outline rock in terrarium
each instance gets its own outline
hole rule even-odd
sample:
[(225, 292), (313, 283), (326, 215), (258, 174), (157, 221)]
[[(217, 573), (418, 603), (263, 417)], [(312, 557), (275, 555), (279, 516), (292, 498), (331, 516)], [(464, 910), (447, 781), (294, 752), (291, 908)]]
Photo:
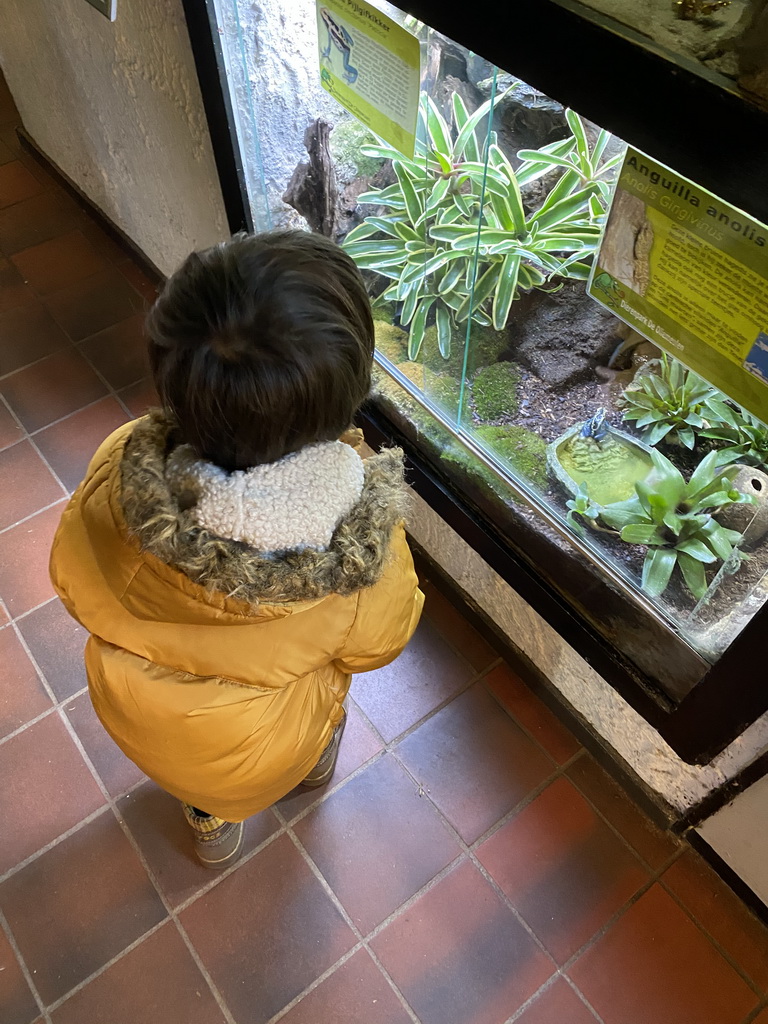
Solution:
[(738, 70), (735, 50), (736, 42), (748, 27), (752, 8), (751, 0), (728, 0), (724, 3), (717, 0), (612, 0), (580, 0), (585, 6), (606, 15), (648, 37), (674, 54), (691, 58), (730, 77), (736, 77)]

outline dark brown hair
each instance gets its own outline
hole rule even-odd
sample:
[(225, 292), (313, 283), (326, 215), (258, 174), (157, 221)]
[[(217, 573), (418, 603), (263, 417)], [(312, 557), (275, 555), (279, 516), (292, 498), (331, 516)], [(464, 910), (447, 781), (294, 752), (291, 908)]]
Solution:
[(355, 263), (335, 244), (322, 236), (300, 231), (282, 231), (256, 235), (239, 234), (224, 243), (191, 255), (170, 278), (148, 317), (149, 355), (155, 384), (164, 405), (177, 420), (180, 438), (201, 457), (231, 471), (271, 462), (309, 443), (336, 439), (347, 429), (369, 389), (374, 342), (373, 321), (364, 283)]

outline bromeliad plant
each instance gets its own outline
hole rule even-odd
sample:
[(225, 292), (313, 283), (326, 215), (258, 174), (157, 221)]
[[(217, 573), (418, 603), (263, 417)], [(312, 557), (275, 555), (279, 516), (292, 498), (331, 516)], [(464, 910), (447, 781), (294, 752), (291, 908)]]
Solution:
[(735, 467), (718, 467), (717, 452), (711, 452), (703, 459), (687, 483), (679, 470), (656, 449), (652, 454), (654, 468), (644, 480), (636, 484), (636, 498), (601, 507), (599, 514), (601, 520), (618, 531), (623, 541), (648, 547), (642, 571), (642, 588), (652, 596), (659, 596), (666, 589), (677, 565), (689, 590), (699, 601), (707, 591), (706, 566), (729, 558), (742, 535), (719, 524), (713, 515), (734, 504), (753, 503), (753, 498), (733, 488), (732, 481), (736, 471)]
[(723, 395), (722, 400), (712, 404), (715, 416), (710, 422), (710, 426), (701, 432), (701, 436), (718, 442), (723, 446), (718, 448), (718, 461), (721, 465), (737, 461), (755, 467), (764, 467), (768, 462), (768, 428), (754, 416), (744, 411), (735, 409), (725, 403)]
[[(507, 322), (511, 306), (521, 289), (544, 288), (554, 276), (587, 278), (610, 191), (606, 176), (621, 158), (602, 159), (610, 136), (602, 130), (591, 148), (581, 120), (574, 111), (566, 111), (571, 136), (536, 150), (519, 151), (520, 167), (515, 170), (490, 130), (481, 141), (477, 131), (501, 97), (486, 101), (471, 115), (457, 92), (452, 96), (452, 125), (448, 124), (430, 97), (424, 94), (420, 108), (421, 132), (412, 161), (384, 143), (362, 147), (363, 155), (390, 159), (398, 181), (390, 186), (360, 195), (357, 201), (383, 207), (387, 213), (368, 217), (345, 238), (344, 247), (361, 268), (375, 271), (393, 282), (379, 298), (401, 304), (400, 323), (409, 329), (409, 360), (417, 358), (428, 322), (435, 318), (440, 353), (449, 358), (452, 331), (470, 318), (477, 324), (501, 330)], [(526, 211), (521, 189), (557, 168), (563, 172), (535, 211)]]
[(663, 355), (658, 373), (648, 372), (638, 377), (623, 393), (624, 405), (623, 418), (642, 430), (643, 441), (652, 446), (665, 439), (682, 445), (691, 450), (695, 447), (697, 434), (712, 420), (720, 418), (721, 393), (675, 360)]

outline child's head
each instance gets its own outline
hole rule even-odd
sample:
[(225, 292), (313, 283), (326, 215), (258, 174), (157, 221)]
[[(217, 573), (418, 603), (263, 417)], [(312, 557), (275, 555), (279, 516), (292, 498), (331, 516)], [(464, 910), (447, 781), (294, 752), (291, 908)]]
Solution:
[(201, 457), (231, 471), (271, 462), (309, 443), (336, 439), (347, 429), (369, 389), (374, 342), (373, 321), (364, 283), (354, 263), (338, 246), (322, 236), (300, 231), (282, 231), (259, 235), (238, 235), (229, 241), (191, 255), (170, 278), (148, 318), (150, 362), (159, 396), (178, 422), (181, 437)]

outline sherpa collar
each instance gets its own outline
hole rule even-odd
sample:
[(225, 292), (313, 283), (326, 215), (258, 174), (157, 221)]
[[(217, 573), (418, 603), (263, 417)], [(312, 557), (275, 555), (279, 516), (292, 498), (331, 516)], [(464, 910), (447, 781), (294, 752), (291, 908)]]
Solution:
[(167, 459), (166, 474), (172, 492), (177, 499), (192, 505), (195, 522), (217, 536), (241, 542), (261, 553), (275, 553), (308, 548), (327, 549), (336, 527), (361, 498), (364, 482), (363, 462), (351, 446), (338, 441), (309, 445), (272, 463), (230, 473), (211, 463), (197, 458), (189, 445), (181, 445)]
[(263, 554), (244, 543), (219, 537), (197, 522), (194, 508), (174, 495), (168, 479), (168, 458), (177, 446), (172, 422), (160, 411), (136, 422), (124, 451), (121, 467), (121, 502), (127, 527), (138, 539), (143, 549), (202, 586), (252, 604), (287, 603), (317, 599), (332, 593), (346, 595), (377, 582), (386, 562), (391, 532), (404, 513), (403, 461), (401, 451), (390, 448), (364, 462), (364, 480), (360, 497), (336, 527), (326, 549), (310, 548), (287, 550), (276, 556)]

